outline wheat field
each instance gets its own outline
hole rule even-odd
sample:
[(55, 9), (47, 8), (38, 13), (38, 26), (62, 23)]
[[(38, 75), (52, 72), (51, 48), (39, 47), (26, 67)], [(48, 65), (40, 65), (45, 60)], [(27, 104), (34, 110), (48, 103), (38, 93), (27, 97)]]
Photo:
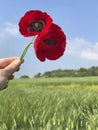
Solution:
[(98, 130), (98, 77), (77, 77), (73, 78), (40, 78), (20, 79), (16, 79), (12, 81), (9, 82), (9, 86), (7, 89), (0, 92), (0, 130)]

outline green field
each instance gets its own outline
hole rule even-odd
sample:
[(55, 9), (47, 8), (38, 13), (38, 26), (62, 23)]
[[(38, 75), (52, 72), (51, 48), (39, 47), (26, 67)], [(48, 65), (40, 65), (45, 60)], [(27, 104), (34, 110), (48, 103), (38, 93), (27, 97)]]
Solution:
[(82, 77), (76, 78), (43, 78), (21, 79), (16, 79), (14, 80), (9, 82), (9, 86), (7, 89), (0, 92), (0, 130), (98, 130), (98, 77), (88, 77), (80, 78)]

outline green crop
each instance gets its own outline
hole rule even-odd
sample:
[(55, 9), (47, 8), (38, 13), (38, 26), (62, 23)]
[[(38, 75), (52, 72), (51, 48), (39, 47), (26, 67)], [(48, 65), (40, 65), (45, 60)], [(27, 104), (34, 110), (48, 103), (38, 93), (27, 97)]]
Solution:
[(98, 77), (90, 77), (80, 78), (76, 77), (78, 78), (42, 78), (20, 79), (16, 79), (12, 81), (9, 83), (9, 87), (7, 89), (0, 92), (0, 130), (98, 130)]

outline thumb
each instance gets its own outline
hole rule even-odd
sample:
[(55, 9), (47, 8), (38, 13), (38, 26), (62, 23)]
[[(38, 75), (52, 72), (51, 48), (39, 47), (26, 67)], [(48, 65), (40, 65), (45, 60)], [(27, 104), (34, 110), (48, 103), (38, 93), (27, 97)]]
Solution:
[(22, 62), (20, 61), (22, 60), (17, 59), (15, 60), (5, 68), (5, 73), (7, 77), (13, 74), (20, 66)]

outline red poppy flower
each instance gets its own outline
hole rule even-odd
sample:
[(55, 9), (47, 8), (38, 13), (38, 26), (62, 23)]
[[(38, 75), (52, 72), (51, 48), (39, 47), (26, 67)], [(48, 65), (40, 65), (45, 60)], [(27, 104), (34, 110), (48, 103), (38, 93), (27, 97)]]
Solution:
[(46, 12), (42, 12), (38, 10), (31, 10), (27, 12), (26, 12), (24, 16), (20, 19), (19, 24), (19, 29), (20, 33), (26, 37), (32, 36), (36, 35), (40, 33), (46, 33), (48, 29), (49, 29), (51, 25), (53, 20), (52, 19)]
[(46, 58), (50, 60), (55, 60), (62, 56), (65, 50), (66, 44), (66, 37), (64, 33), (61, 28), (57, 25), (56, 24), (52, 24), (49, 30), (46, 34), (42, 35), (39, 35), (35, 41), (34, 43), (34, 47), (37, 58), (41, 61), (45, 61)]

